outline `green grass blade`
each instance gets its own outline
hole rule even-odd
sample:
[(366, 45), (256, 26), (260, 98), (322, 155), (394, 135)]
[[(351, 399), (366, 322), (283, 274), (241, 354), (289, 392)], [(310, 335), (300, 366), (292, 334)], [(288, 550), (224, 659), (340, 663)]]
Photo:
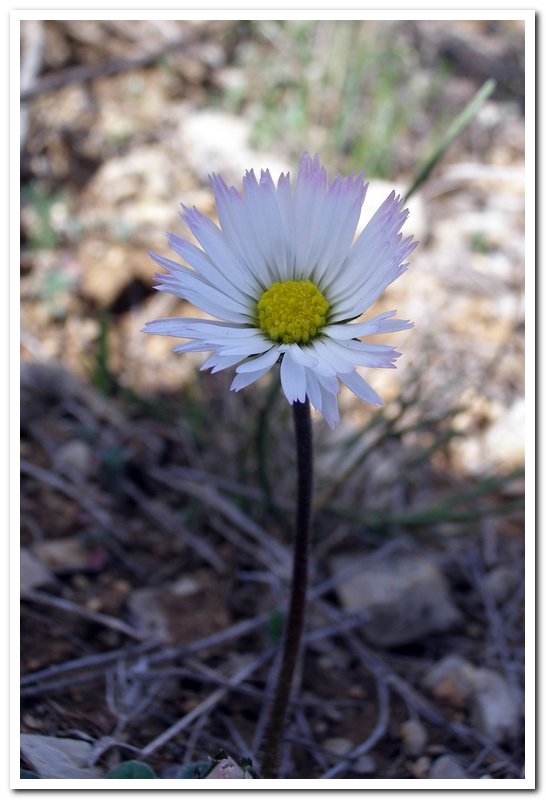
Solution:
[(493, 79), (489, 79), (482, 86), (452, 123), (431, 155), (421, 168), (407, 192), (405, 196), (406, 201), (424, 183), (435, 166), (455, 141), (467, 127), (496, 88), (496, 83)]

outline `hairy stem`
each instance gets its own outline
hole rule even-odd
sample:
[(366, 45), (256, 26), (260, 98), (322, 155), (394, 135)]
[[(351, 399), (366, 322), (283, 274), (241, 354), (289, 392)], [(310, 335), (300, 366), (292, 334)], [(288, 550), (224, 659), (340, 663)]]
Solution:
[(285, 623), (281, 663), (265, 736), (261, 769), (261, 773), (264, 778), (273, 778), (277, 770), (283, 732), (304, 625), (308, 578), (309, 548), (313, 479), (312, 429), (309, 403), (306, 399), (305, 403), (295, 402), (293, 408), (296, 445), (298, 480), (298, 490), (295, 529), (293, 566), (290, 600), (288, 614)]

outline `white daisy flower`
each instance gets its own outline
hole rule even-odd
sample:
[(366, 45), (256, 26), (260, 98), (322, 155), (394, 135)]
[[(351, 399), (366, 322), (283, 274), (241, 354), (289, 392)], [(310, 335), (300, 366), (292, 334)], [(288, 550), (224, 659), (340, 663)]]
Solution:
[(365, 321), (352, 322), (370, 307), (386, 287), (407, 269), (406, 259), (418, 243), (399, 233), (409, 212), (403, 209), (403, 198), (391, 192), (353, 244), (354, 236), (367, 188), (362, 173), (344, 178), (338, 175), (330, 184), (317, 156), (303, 155), (294, 187), (288, 174), (281, 174), (276, 186), (268, 170), (262, 171), (259, 182), (252, 170), (244, 175), (242, 193), (215, 175), (211, 176), (220, 227), (195, 208), (183, 207), (182, 217), (201, 246), (169, 233), (170, 247), (192, 268), (151, 252), (152, 257), (167, 272), (157, 274), (157, 289), (183, 298), (217, 319), (167, 318), (147, 323), (144, 332), (193, 340), (173, 347), (174, 352), (213, 351), (201, 367), (215, 372), (237, 365), (231, 389), (237, 391), (253, 383), (280, 361), (280, 380), (288, 403), (310, 401), (333, 428), (339, 420), (337, 396), (342, 382), (363, 400), (373, 405), (384, 405), (380, 397), (356, 370), (356, 366), (392, 368), (399, 354), (393, 346), (362, 342), (359, 337), (408, 329), (413, 323), (393, 319), (395, 311), (386, 312)]

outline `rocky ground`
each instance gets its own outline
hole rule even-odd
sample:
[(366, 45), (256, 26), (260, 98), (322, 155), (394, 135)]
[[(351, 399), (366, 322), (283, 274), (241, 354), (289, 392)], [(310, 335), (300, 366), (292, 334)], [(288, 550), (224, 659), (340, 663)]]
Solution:
[[(409, 23), (89, 22), (26, 23), (23, 28), (21, 332), (22, 764), (42, 777), (100, 777), (121, 761), (137, 758), (164, 778), (221, 750), (256, 761), (279, 640), (289, 571), (294, 479), (290, 414), (273, 378), (237, 395), (227, 392), (231, 376), (198, 373), (201, 357), (172, 355), (170, 340), (139, 333), (145, 321), (189, 311), (180, 300), (154, 292), (150, 250), (166, 253), (165, 230), (183, 231), (177, 213), (179, 201), (215, 214), (206, 174), (216, 170), (237, 184), (246, 168), (294, 169), (302, 149), (319, 152), (333, 171), (371, 165), (371, 185), (361, 224), (394, 185), (403, 192), (452, 120), (488, 77), (497, 80), (497, 89), (410, 202), (410, 231), (420, 240), (410, 271), (388, 291), (375, 312), (395, 308), (416, 327), (395, 337), (403, 356), (397, 370), (368, 375), (387, 403), (380, 412), (342, 394), (342, 424), (333, 432), (315, 418), (317, 477), (312, 584), (306, 644), (283, 760), (283, 775), (301, 778), (515, 778), (523, 776), (524, 580), (523, 482), (524, 210), (523, 32), (518, 23)], [(344, 42), (357, 55), (346, 63)]]

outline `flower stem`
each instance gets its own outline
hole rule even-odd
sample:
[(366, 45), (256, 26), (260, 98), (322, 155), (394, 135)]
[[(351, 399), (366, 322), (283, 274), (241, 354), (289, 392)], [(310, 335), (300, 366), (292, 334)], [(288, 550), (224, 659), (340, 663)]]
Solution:
[(290, 601), (287, 618), (285, 622), (281, 663), (265, 736), (261, 769), (262, 778), (274, 778), (277, 769), (284, 725), (292, 688), (293, 678), (299, 653), (304, 624), (308, 577), (309, 549), (313, 480), (312, 428), (309, 401), (295, 402), (293, 406), (297, 461), (298, 485), (297, 506), (295, 524), (294, 553)]

